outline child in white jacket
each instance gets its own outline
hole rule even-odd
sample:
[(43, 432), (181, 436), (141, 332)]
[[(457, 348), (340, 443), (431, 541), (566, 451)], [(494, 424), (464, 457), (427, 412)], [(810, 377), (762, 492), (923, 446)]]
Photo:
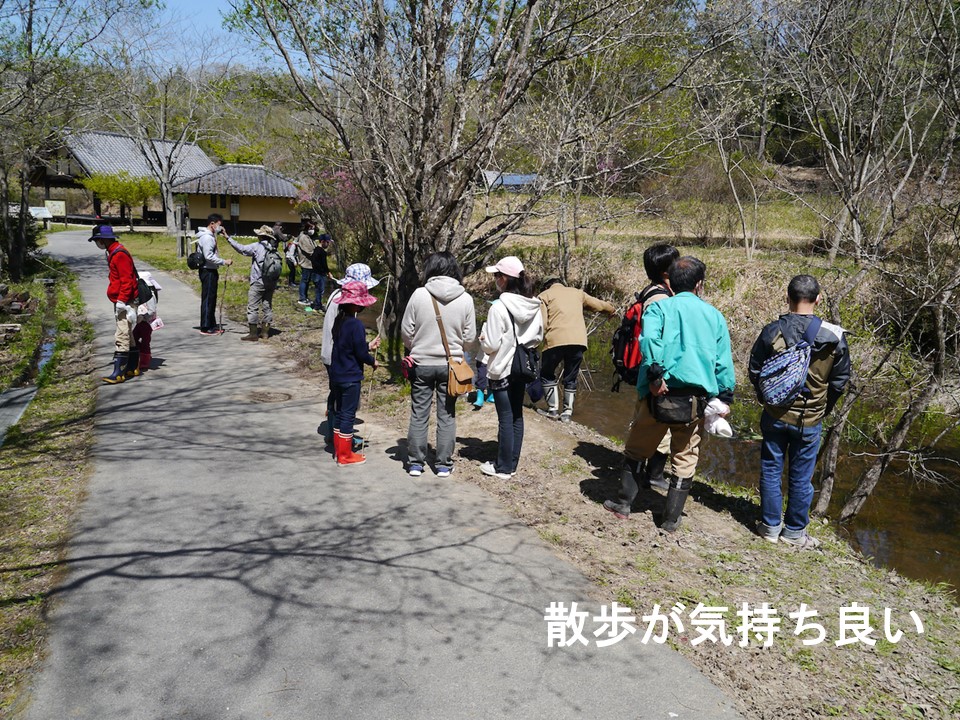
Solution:
[(481, 348), (487, 356), (487, 373), (498, 416), (498, 455), (495, 463), (487, 462), (481, 465), (481, 472), (503, 479), (509, 479), (516, 471), (521, 452), (524, 429), (522, 413), (526, 380), (510, 373), (517, 345), (534, 349), (543, 339), (543, 324), (540, 300), (533, 296), (533, 280), (525, 272), (522, 262), (516, 256), (507, 256), (485, 270), (493, 274), (497, 289), (500, 293), (498, 300), (492, 304), (480, 335)]

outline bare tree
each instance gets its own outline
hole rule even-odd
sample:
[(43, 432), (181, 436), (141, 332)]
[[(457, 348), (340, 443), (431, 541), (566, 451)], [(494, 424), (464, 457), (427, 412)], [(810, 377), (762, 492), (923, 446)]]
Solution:
[(568, 63), (556, 63), (539, 76), (513, 116), (496, 153), (501, 167), (515, 157), (554, 189), (538, 203), (534, 216), (552, 219), (557, 240), (556, 273), (567, 282), (572, 252), (581, 247), (585, 237), (596, 238), (599, 228), (627, 217), (652, 212), (659, 194), (642, 181), (667, 175), (697, 143), (691, 98), (678, 84), (690, 67), (703, 60), (704, 48), (690, 47), (688, 51), (676, 51), (689, 41), (689, 28), (666, 9), (661, 17), (652, 13), (635, 16), (614, 41)]
[(19, 184), (19, 214), (14, 222), (5, 210), (2, 214), (3, 253), (9, 264), (9, 272), (14, 280), (21, 279), (26, 258), (28, 228), (30, 223), (29, 198), (33, 174), (60, 142), (64, 128), (85, 108), (83, 97), (89, 78), (85, 66), (93, 46), (108, 26), (128, 9), (149, 4), (149, 0), (61, 0), (57, 2), (41, 2), (37, 0), (5, 0), (0, 6), (0, 70), (0, 201), (7, 203), (13, 177)]
[(830, 246), (830, 260), (835, 260), (843, 245), (859, 263), (867, 263), (882, 254), (886, 242), (903, 226), (916, 202), (911, 190), (926, 180), (932, 152), (940, 146), (944, 101), (935, 90), (947, 70), (930, 40), (935, 16), (946, 10), (947, 0), (919, 3), (908, 0), (769, 0), (780, 22), (773, 28), (782, 79), (792, 91), (805, 118), (807, 130), (819, 139), (826, 170), (843, 206), (839, 217), (833, 219), (834, 234)]
[[(398, 280), (387, 303), (394, 318), (418, 283), (416, 278), (425, 256), (437, 250), (453, 251), (469, 271), (481, 265), (557, 181), (551, 177), (514, 203), (484, 203), (476, 184), (478, 171), (493, 160), (510, 118), (528, 93), (533, 81), (553, 66), (595, 53), (621, 39), (636, 17), (663, 5), (638, 1), (590, 0), (574, 3), (557, 0), (438, 0), (392, 3), (381, 0), (342, 0), (335, 2), (276, 0), (237, 0), (233, 21), (276, 49), (288, 69), (306, 106), (324, 120), (349, 158), (360, 189), (369, 200), (375, 221), (374, 229), (390, 271)], [(676, 78), (661, 78), (660, 88), (671, 86)]]
[(863, 473), (841, 510), (840, 521), (846, 520), (857, 514), (888, 468), (897, 458), (906, 462), (907, 468), (922, 480), (932, 479), (924, 470), (924, 462), (909, 462), (923, 457), (923, 450), (904, 448), (913, 426), (938, 396), (946, 396), (945, 379), (957, 370), (956, 350), (960, 325), (955, 300), (960, 286), (960, 227), (956, 226), (957, 208), (954, 204), (952, 208), (936, 207), (927, 209), (914, 229), (915, 237), (901, 244), (895, 255), (888, 260), (889, 269), (883, 272), (890, 315), (910, 340), (910, 344), (923, 359), (923, 365), (910, 373), (904, 399), (905, 404), (896, 423)]
[(161, 8), (154, 7), (148, 11), (126, 17), (115, 27), (97, 53), (102, 72), (101, 79), (100, 110), (111, 128), (134, 138), (143, 157), (159, 185), (166, 221), (167, 233), (176, 233), (173, 185), (186, 178), (181, 168), (187, 146), (215, 136), (217, 117), (233, 109), (224, 98), (226, 84), (231, 72), (227, 51), (217, 42), (211, 42), (177, 17), (164, 14)]
[[(848, 254), (857, 264), (850, 273), (840, 269), (838, 281), (827, 286), (830, 317), (837, 324), (848, 307), (858, 304), (857, 293), (867, 281), (900, 273), (916, 281), (915, 269), (942, 259), (944, 235), (920, 244), (908, 242), (917, 231), (914, 217), (932, 205), (949, 207), (953, 201), (944, 191), (944, 179), (956, 173), (953, 146), (956, 135), (956, 115), (951, 112), (950, 97), (956, 73), (957, 25), (944, 20), (955, 11), (950, 0), (895, 1), (867, 0), (769, 0), (768, 46), (773, 48), (779, 83), (784, 83), (807, 132), (818, 139), (824, 165), (840, 203), (840, 215), (828, 219), (833, 229), (829, 250), (830, 262)], [(897, 363), (913, 349), (896, 342), (927, 318), (948, 317), (942, 314), (957, 278), (928, 275), (918, 282), (913, 315), (899, 318), (892, 307), (877, 307), (873, 316), (875, 335), (886, 341), (886, 348), (865, 359), (866, 367), (854, 367), (854, 376), (827, 432), (821, 452), (821, 493), (814, 511), (825, 514), (831, 498), (841, 442), (854, 403), (883, 389), (886, 400), (898, 404), (889, 378), (905, 373), (898, 381), (907, 389), (899, 414), (876, 459), (861, 479), (855, 497), (843, 508), (844, 519), (855, 513), (909, 437), (910, 428), (936, 396), (939, 364), (934, 354), (923, 357), (921, 364)]]

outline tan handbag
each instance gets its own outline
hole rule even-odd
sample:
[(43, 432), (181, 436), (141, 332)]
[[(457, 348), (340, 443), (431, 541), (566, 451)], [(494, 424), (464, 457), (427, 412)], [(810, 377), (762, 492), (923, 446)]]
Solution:
[(451, 356), (438, 304), (435, 298), (431, 296), (435, 311), (448, 363), (448, 378), (447, 395), (454, 397), (468, 393), (473, 390), (473, 371), (465, 360), (454, 360)]

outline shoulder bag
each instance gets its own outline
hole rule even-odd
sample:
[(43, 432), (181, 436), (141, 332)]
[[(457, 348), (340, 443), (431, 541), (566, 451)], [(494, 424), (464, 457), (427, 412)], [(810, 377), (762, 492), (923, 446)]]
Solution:
[(530, 383), (540, 378), (542, 364), (540, 351), (535, 347), (529, 348), (519, 343), (516, 323), (510, 311), (503, 305), (510, 318), (516, 341), (516, 347), (511, 366), (510, 375), (519, 378), (525, 383)]
[(448, 363), (448, 372), (447, 395), (454, 397), (470, 392), (473, 388), (473, 371), (464, 359), (454, 360), (451, 355), (439, 307), (435, 297), (430, 296), (435, 310), (436, 318), (439, 328)]

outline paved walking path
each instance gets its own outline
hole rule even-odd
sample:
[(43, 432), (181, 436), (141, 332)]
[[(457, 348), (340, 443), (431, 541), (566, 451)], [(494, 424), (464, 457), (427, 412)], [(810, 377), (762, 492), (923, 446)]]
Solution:
[[(544, 610), (552, 601), (575, 602), (595, 613), (589, 581), (548, 549), (535, 533), (506, 515), (489, 495), (456, 477), (411, 479), (384, 453), (398, 438), (368, 422), (364, 427), (373, 444), (364, 467), (337, 469), (316, 432), (324, 395), (283, 369), (268, 346), (240, 342), (241, 326), (217, 338), (198, 335), (198, 298), (192, 290), (161, 273), (160, 314), (167, 326), (154, 334), (153, 355), (163, 365), (135, 381), (99, 388), (92, 478), (69, 551), (69, 568), (54, 606), (48, 659), (35, 681), (25, 717), (36, 720), (326, 718), (736, 718), (730, 704), (712, 684), (672, 650), (630, 638), (608, 648), (548, 648)], [(52, 235), (49, 252), (66, 258), (77, 273), (97, 335), (96, 356), (104, 374), (111, 357), (112, 333), (105, 260), (82, 231)]]

